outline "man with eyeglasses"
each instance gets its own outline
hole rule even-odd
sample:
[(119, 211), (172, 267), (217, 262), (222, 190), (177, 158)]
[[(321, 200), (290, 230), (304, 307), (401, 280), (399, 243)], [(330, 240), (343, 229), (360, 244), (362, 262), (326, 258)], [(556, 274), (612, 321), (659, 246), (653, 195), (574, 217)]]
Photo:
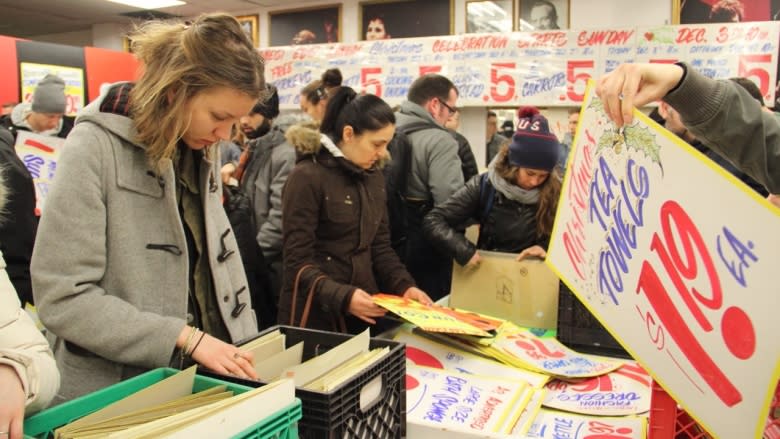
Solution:
[(435, 301), (449, 293), (452, 264), (452, 259), (437, 252), (428, 242), (422, 233), (422, 218), (435, 206), (442, 204), (456, 191), (464, 186), (464, 182), (458, 150), (458, 144), (451, 134), (444, 128), (447, 121), (457, 110), (458, 90), (448, 78), (437, 74), (428, 74), (415, 79), (408, 92), (407, 101), (403, 102), (396, 116), (398, 131), (406, 125), (427, 122), (431, 127), (409, 133), (408, 138), (412, 146), (411, 161), (411, 172), (407, 179), (407, 199), (412, 206), (413, 215), (409, 219), (408, 242), (405, 255), (399, 255), (419, 287)]

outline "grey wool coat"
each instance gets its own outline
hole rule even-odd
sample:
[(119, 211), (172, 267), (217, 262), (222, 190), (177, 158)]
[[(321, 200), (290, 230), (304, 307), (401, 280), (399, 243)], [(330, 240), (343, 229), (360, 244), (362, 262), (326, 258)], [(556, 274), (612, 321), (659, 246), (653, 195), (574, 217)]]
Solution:
[[(186, 237), (178, 209), (174, 169), (171, 161), (166, 159), (159, 176), (147, 165), (144, 145), (136, 143), (132, 120), (126, 116), (126, 91), (115, 86), (107, 94), (85, 108), (65, 143), (53, 184), (44, 208), (32, 260), (32, 284), (40, 318), (49, 331), (55, 335), (54, 352), (63, 378), (58, 403), (116, 383), (150, 369), (179, 363), (175, 343), (186, 322), (190, 271)], [(246, 290), (237, 298), (248, 305), (234, 318), (231, 313), (237, 301), (236, 292), (247, 285), (236, 242), (220, 200), (221, 190), (217, 164), (204, 157), (200, 171), (200, 192), (203, 203), (208, 259), (221, 314), (233, 342), (257, 334), (257, 322)]]

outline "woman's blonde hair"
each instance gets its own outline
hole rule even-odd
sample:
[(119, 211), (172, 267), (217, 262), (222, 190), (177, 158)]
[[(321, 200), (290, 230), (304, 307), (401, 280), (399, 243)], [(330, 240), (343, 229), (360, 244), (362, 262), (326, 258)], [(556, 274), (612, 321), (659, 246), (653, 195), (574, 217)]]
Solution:
[[(542, 237), (551, 235), (561, 189), (561, 181), (558, 169), (554, 168), (550, 172), (549, 176), (539, 188), (540, 190), (538, 206), (536, 217), (536, 228), (537, 236)], [(511, 184), (517, 184), (517, 177), (520, 167), (514, 166), (510, 164), (508, 155), (509, 151), (508, 142), (500, 148), (495, 168), (495, 172), (501, 177)]]
[(190, 120), (184, 109), (186, 103), (198, 93), (213, 87), (226, 87), (240, 91), (256, 101), (265, 89), (263, 60), (233, 16), (219, 13), (201, 15), (191, 24), (151, 21), (143, 24), (132, 34), (132, 50), (142, 64), (142, 72), (130, 95), (131, 115), (137, 131), (137, 139), (147, 146), (147, 158), (151, 166), (158, 168), (162, 159), (171, 158), (178, 142), (189, 128)]

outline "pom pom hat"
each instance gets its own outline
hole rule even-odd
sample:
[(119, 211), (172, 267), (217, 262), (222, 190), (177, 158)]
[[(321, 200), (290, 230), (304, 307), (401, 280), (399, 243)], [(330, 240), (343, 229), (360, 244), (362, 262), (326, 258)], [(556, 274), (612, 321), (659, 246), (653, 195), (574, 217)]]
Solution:
[(510, 165), (518, 167), (550, 171), (556, 166), (560, 152), (560, 144), (555, 135), (550, 132), (548, 120), (534, 107), (521, 107), (518, 111), (519, 120), (516, 131), (509, 146), (509, 152), (508, 156)]

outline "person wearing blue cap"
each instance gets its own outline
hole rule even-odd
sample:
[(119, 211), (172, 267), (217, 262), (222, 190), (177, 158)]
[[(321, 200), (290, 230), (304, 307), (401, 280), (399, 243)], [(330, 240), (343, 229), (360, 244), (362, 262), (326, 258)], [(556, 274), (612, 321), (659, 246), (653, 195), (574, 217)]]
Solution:
[[(534, 107), (523, 107), (518, 112), (519, 118), (517, 129), (510, 142), (504, 144), (484, 174), (472, 178), (446, 202), (434, 208), (424, 219), (424, 231), (428, 239), (441, 252), (451, 255), (461, 265), (478, 265), (480, 261), (478, 249), (518, 254), (518, 260), (528, 257), (545, 258), (561, 188), (561, 183), (557, 168), (560, 151), (558, 139), (550, 132), (548, 120)], [(480, 224), (479, 238), (476, 245), (467, 240), (463, 234), (457, 233), (457, 227), (470, 222)]]

